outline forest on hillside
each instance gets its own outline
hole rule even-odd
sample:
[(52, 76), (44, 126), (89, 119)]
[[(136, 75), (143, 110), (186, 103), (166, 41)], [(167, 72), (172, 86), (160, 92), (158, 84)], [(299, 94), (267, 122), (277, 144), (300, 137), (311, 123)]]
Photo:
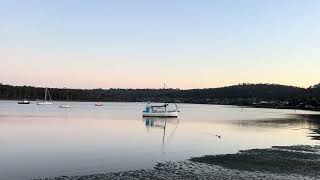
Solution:
[[(194, 103), (205, 104), (217, 104), (240, 105), (263, 105), (265, 106), (270, 105), (297, 107), (301, 108), (302, 107), (319, 109), (320, 105), (320, 84), (307, 88), (303, 88), (273, 84), (240, 84), (238, 85), (230, 86), (218, 88), (198, 89), (183, 90), (179, 89), (68, 89), (50, 88), (49, 90), (52, 100), (66, 100), (68, 92), (69, 100), (78, 101), (95, 101), (118, 102), (140, 102), (144, 101), (160, 102), (164, 101), (171, 102)], [(0, 99), (17, 100), (26, 98), (30, 100), (43, 99), (45, 90), (43, 87), (19, 86), (4, 85), (0, 83)]]

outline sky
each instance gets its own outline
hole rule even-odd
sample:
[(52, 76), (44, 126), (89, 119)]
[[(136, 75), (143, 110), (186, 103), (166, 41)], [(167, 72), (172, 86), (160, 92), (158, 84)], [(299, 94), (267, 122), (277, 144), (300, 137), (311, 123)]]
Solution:
[(196, 0), (112, 0), (92, 0), (88, 1), (74, 0), (0, 0), (0, 84), (43, 86), (48, 87), (93, 88), (162, 88), (164, 81), (168, 87), (185, 89), (218, 87), (243, 83), (272, 83), (305, 87), (320, 83), (320, 1), (316, 0)]

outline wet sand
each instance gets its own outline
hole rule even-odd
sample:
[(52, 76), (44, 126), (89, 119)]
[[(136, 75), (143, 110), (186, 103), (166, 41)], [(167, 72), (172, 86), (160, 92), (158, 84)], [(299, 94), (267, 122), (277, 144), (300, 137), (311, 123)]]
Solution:
[(101, 174), (97, 174), (82, 176), (64, 176), (52, 178), (44, 178), (47, 180), (91, 180), (96, 179), (100, 180), (111, 179), (189, 179), (320, 179), (320, 146), (275, 146), (268, 149), (256, 149), (241, 151), (235, 154), (217, 155), (207, 156), (192, 158), (189, 160), (177, 162), (158, 163), (153, 169), (128, 171), (122, 172)]
[(308, 177), (315, 177), (320, 178), (320, 146), (275, 146), (268, 149), (256, 149), (241, 151), (236, 154), (229, 154), (223, 155), (207, 156), (192, 158), (191, 161), (210, 164), (219, 165), (226, 168), (247, 171), (256, 171), (269, 173), (284, 174), (295, 174)]

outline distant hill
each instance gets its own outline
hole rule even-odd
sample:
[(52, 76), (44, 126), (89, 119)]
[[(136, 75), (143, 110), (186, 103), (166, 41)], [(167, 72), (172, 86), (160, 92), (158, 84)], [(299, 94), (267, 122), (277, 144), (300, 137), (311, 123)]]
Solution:
[(310, 89), (315, 89), (320, 88), (320, 83), (318, 84), (317, 84), (313, 86), (310, 87)]
[[(238, 85), (216, 88), (183, 90), (177, 89), (93, 89), (89, 90), (85, 89), (68, 89), (69, 99), (76, 101), (125, 101), (129, 102), (140, 101), (153, 101), (157, 102), (164, 101), (177, 101), (187, 103), (223, 104), (242, 105), (271, 104), (285, 104), (288, 106), (293, 106), (310, 105), (310, 107), (320, 107), (320, 86), (319, 84), (306, 89), (297, 87), (274, 84), (240, 84)], [(0, 84), (0, 99), (22, 99), (27, 98), (31, 100), (42, 99), (44, 95), (44, 88), (38, 87), (4, 85)], [(51, 88), (50, 93), (53, 100), (66, 100), (66, 89)]]
[(274, 84), (241, 84), (232, 86), (217, 88), (208, 89), (204, 89), (186, 90), (186, 95), (190, 98), (194, 97), (198, 97), (202, 99), (229, 99), (234, 100), (239, 99), (243, 99), (254, 101), (283, 101), (300, 95), (305, 93), (306, 89), (291, 86), (287, 86)]

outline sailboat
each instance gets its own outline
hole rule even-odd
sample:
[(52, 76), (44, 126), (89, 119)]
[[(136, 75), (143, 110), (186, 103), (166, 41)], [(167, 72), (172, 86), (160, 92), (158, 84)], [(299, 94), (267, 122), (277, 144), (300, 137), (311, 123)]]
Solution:
[(142, 115), (144, 116), (142, 117), (178, 117), (179, 111), (176, 103), (173, 104), (176, 106), (169, 108), (169, 103), (165, 103), (162, 105), (151, 105), (151, 103), (149, 102), (146, 107), (143, 111)]
[(69, 104), (68, 103), (68, 89), (67, 91), (67, 104), (63, 104), (58, 107), (61, 108), (71, 108), (73, 107)]
[[(164, 103), (163, 105), (153, 105), (149, 102), (148, 102), (145, 108), (142, 113), (143, 117), (178, 117), (179, 112), (178, 107), (176, 103), (173, 104), (176, 106), (170, 106), (169, 103), (165, 102)], [(164, 89), (166, 89), (166, 84), (164, 84)]]
[(95, 103), (94, 106), (103, 106), (103, 104), (101, 103)]
[[(39, 100), (37, 101), (37, 105), (52, 105), (53, 104), (51, 98), (50, 94), (49, 93), (48, 88), (45, 88), (45, 96), (44, 100)], [(49, 97), (49, 101), (47, 101), (47, 95)]]

